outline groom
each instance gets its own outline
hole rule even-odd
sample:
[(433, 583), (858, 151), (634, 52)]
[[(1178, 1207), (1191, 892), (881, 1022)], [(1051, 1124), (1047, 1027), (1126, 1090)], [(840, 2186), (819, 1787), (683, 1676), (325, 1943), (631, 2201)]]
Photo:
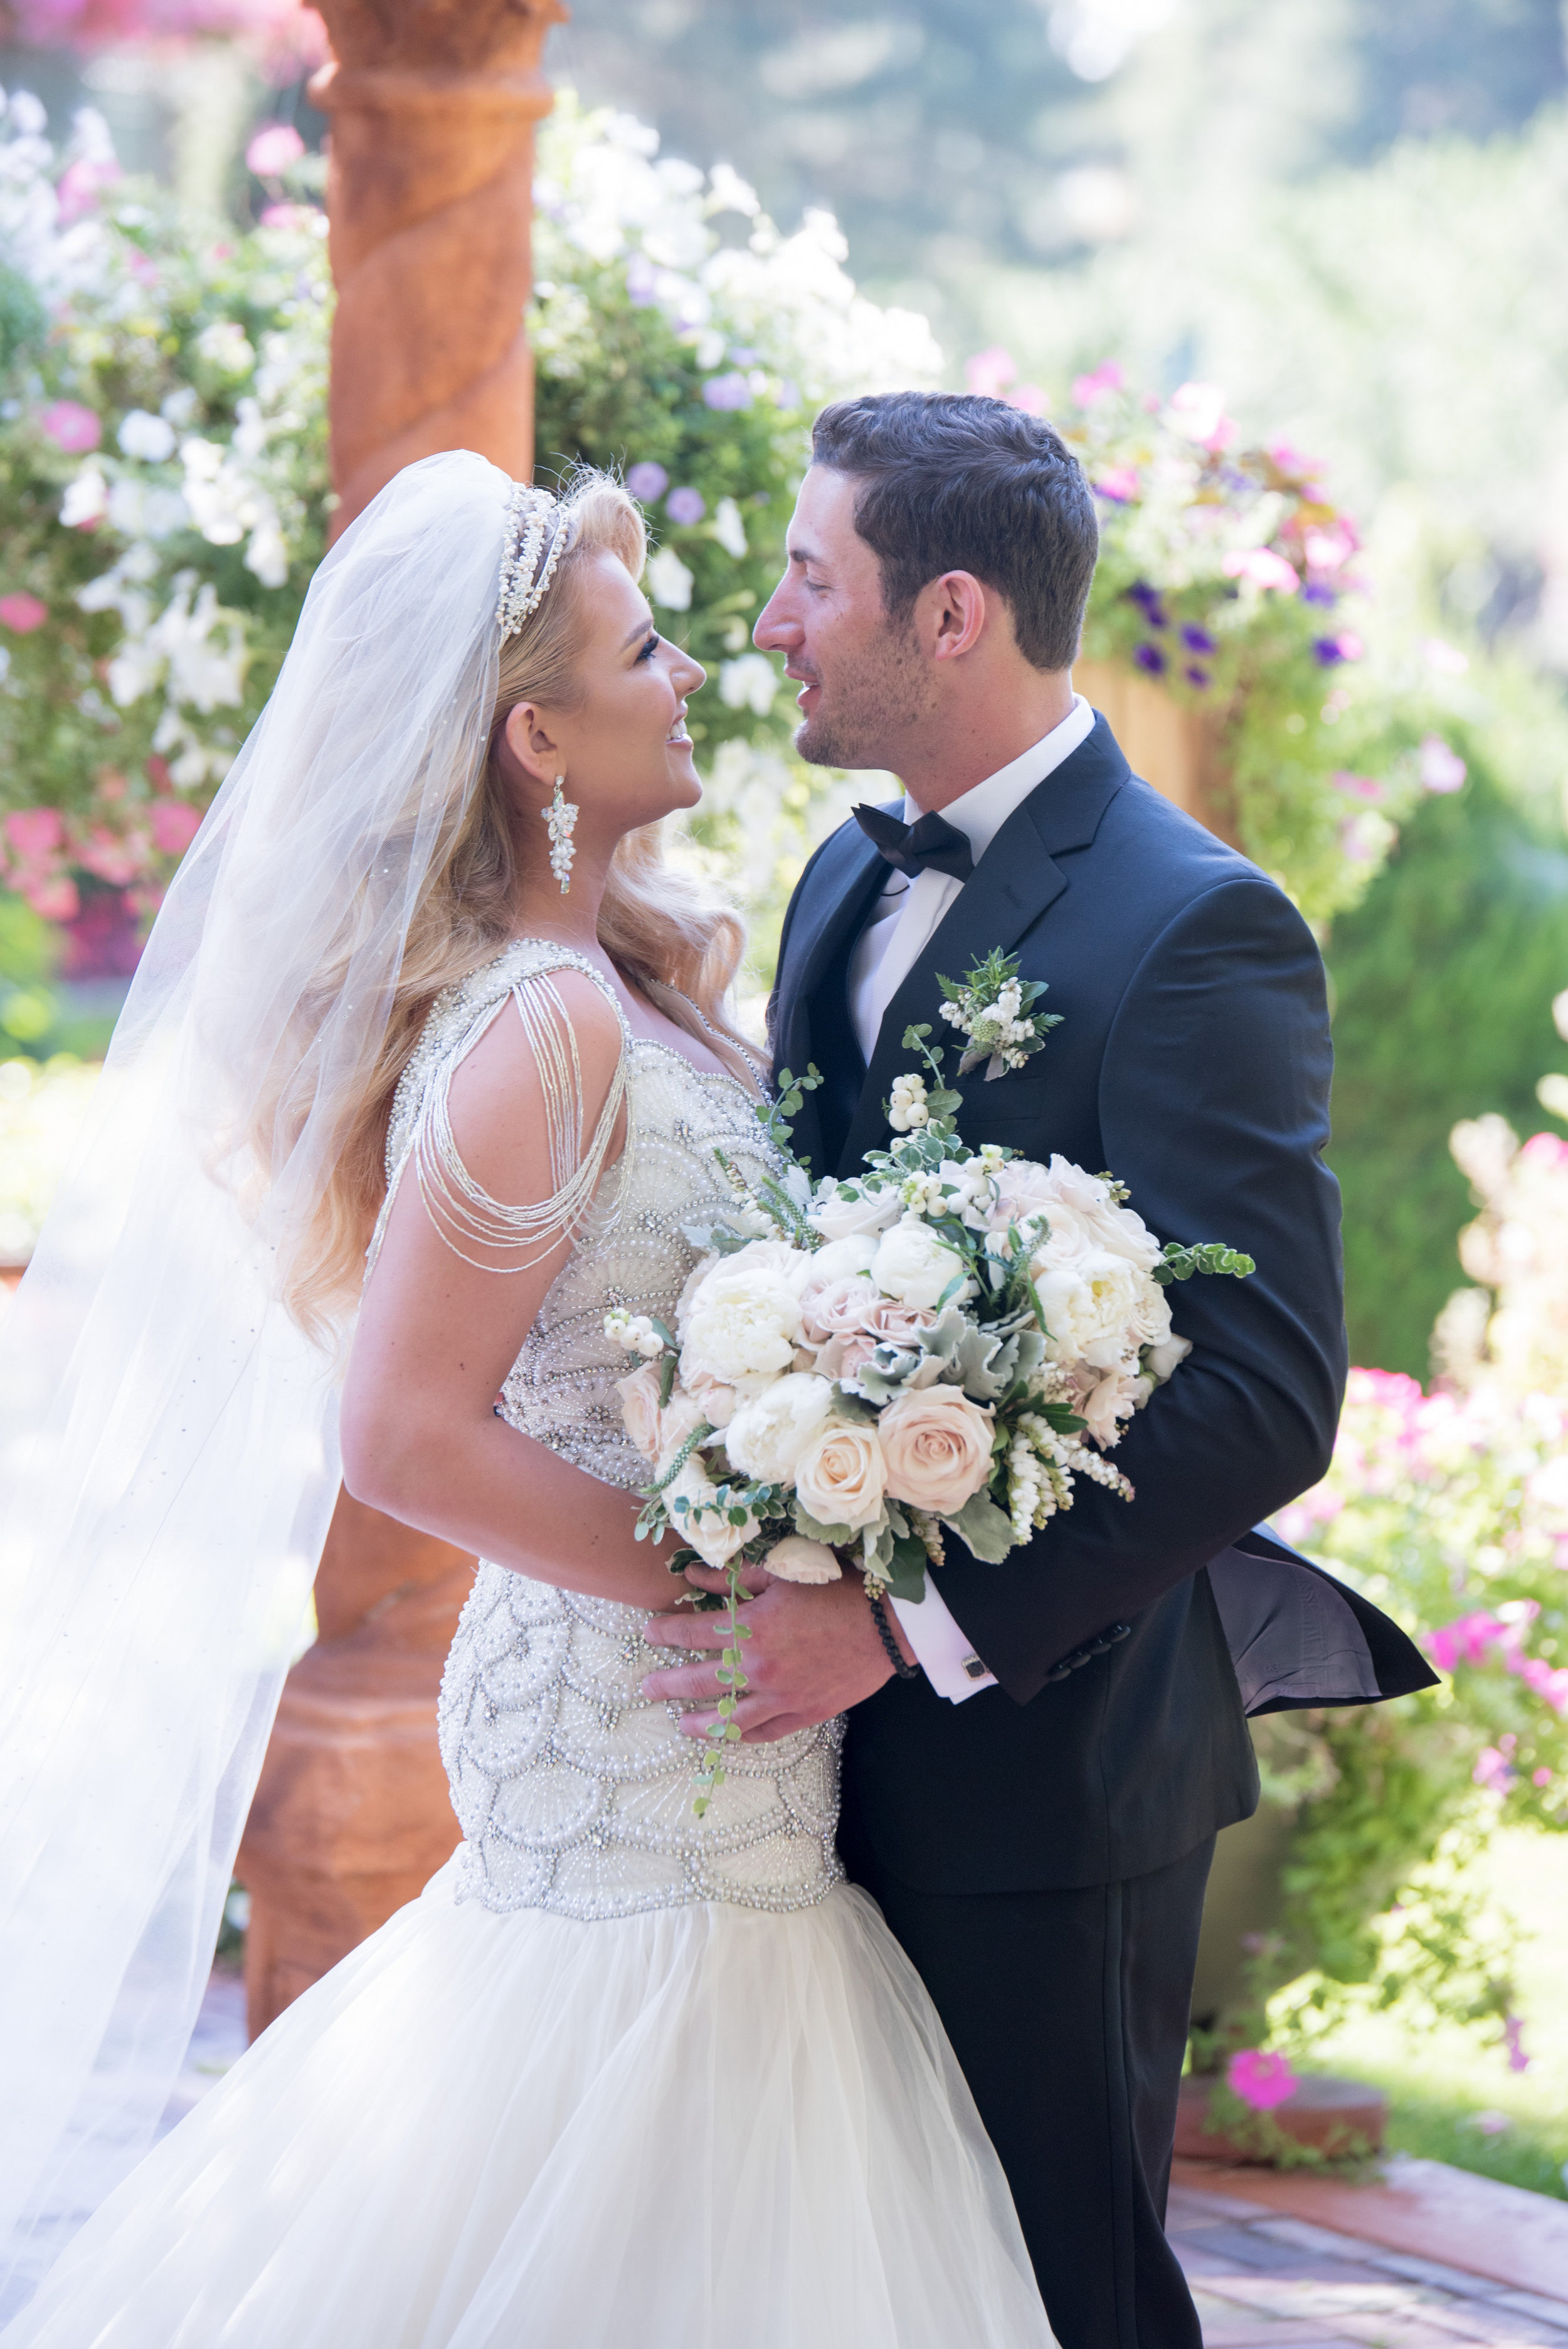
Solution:
[[(931, 1991), (1007, 2174), (1050, 2319), (1063, 2349), (1199, 2349), (1200, 2325), (1162, 2223), (1200, 1919), (1216, 1830), (1252, 1813), (1259, 1789), (1244, 1712), (1393, 1695), (1432, 1677), (1393, 1625), (1253, 1526), (1325, 1473), (1345, 1374), (1336, 1184), (1325, 1166), (1331, 1058), (1322, 965), (1306, 926), (1275, 885), (1132, 775), (1106, 723), (1072, 689), (1071, 672), (1098, 549), (1095, 505), (1078, 463), (1050, 426), (994, 399), (907, 393), (841, 403), (822, 412), (788, 540), (788, 571), (754, 631), (801, 685), (798, 749), (815, 764), (895, 771), (905, 802), (845, 824), (812, 856), (786, 915), (771, 1023), (778, 1066), (822, 1071), (793, 1134), (816, 1174), (847, 1174), (890, 1138), (884, 1112), (909, 1022), (936, 1022), (940, 987), (999, 947), (1049, 988), (1041, 1008), (1062, 1016), (1044, 1051), (999, 1081), (963, 1080), (962, 1136), (1114, 1172), (1161, 1240), (1224, 1240), (1257, 1259), (1247, 1281), (1197, 1278), (1170, 1294), (1190, 1358), (1130, 1424), (1115, 1458), (1137, 1489), (1131, 1504), (1081, 1480), (1073, 1507), (998, 1566), (976, 1561), (952, 1535), (927, 1599), (877, 1617), (856, 1575), (820, 1588), (771, 1582), (751, 1604), (740, 1726), (759, 1740), (849, 1711), (841, 1846), (851, 1876), (872, 1893)], [(712, 1702), (719, 1691), (710, 1662), (654, 1674), (649, 1693)], [(673, 1619), (670, 1644), (720, 1644), (714, 1618)]]

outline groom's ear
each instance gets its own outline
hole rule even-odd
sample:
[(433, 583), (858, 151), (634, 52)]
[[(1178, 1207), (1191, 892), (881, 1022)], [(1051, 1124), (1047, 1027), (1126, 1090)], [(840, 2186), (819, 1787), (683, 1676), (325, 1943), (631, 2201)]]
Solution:
[(974, 649), (989, 622), (992, 626), (1006, 609), (1001, 599), (968, 571), (951, 571), (928, 583), (917, 598), (913, 618), (916, 635), (928, 657), (942, 660), (954, 659)]

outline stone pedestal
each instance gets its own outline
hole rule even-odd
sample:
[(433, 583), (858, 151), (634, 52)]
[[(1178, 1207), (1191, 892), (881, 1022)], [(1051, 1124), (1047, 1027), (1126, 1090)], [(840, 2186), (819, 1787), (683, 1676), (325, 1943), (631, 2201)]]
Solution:
[[(1267, 2117), (1288, 2140), (1332, 2158), (1362, 2156), (1381, 2151), (1387, 2119), (1387, 2097), (1377, 2089), (1343, 2078), (1307, 2075), (1299, 2079), (1289, 2098), (1271, 2109)], [(1267, 2163), (1270, 2156), (1217, 2132), (1206, 2127), (1212, 2080), (1208, 2076), (1189, 2076), (1181, 2082), (1174, 2151), (1179, 2158), (1243, 2164)]]
[(337, 305), (333, 333), (330, 401), (335, 536), (401, 467), (432, 452), (469, 448), (525, 480), (532, 464), (532, 372), (521, 319), (531, 284), (530, 237), (534, 126), (552, 103), (539, 63), (548, 26), (567, 14), (556, 0), (321, 0), (335, 57), (311, 82), (310, 97), (332, 119), (328, 204)]
[(471, 1578), (473, 1560), (448, 1545), (408, 1530), (342, 1494), (330, 1530), (316, 1586), (320, 1638), (289, 1674), (236, 1864), (236, 1875), (252, 1895), (246, 1971), (249, 2029), (255, 2036), (294, 1998), (417, 1893), (459, 1840), (435, 1737), (435, 1707), (444, 1660)]
[(1230, 845), (1242, 846), (1235, 829), (1233, 792), (1222, 754), (1222, 722), (1217, 716), (1181, 705), (1156, 682), (1118, 664), (1083, 660), (1074, 665), (1073, 679), (1076, 688), (1105, 716), (1134, 771)]

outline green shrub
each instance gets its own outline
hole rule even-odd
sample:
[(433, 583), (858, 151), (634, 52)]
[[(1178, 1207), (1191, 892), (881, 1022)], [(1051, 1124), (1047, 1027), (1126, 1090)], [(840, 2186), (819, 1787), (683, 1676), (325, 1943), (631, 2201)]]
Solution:
[(1361, 905), (1336, 922), (1327, 952), (1336, 995), (1333, 1166), (1345, 1190), (1346, 1313), (1353, 1361), (1425, 1376), (1433, 1319), (1458, 1282), (1454, 1238), (1473, 1211), (1466, 1184), (1449, 1154), (1448, 1136), (1457, 1120), (1496, 1110), (1526, 1133), (1544, 1123), (1534, 1092), (1542, 1071), (1568, 1064), (1548, 1006), (1568, 981), (1568, 847), (1546, 824), (1522, 813), (1504, 794), (1477, 740), (1460, 740), (1471, 773), (1462, 792), (1427, 800), (1408, 823), (1391, 861)]

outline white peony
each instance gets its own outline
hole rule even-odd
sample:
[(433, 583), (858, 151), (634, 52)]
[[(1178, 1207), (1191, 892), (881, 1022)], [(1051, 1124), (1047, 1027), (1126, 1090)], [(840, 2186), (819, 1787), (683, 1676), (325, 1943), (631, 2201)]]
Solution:
[(827, 1420), (833, 1401), (830, 1381), (810, 1373), (790, 1372), (738, 1405), (726, 1431), (726, 1447), (731, 1466), (740, 1474), (759, 1482), (784, 1484), (792, 1479), (799, 1457)]
[(1141, 1274), (1139, 1285), (1139, 1300), (1131, 1319), (1132, 1340), (1139, 1346), (1163, 1346), (1171, 1336), (1171, 1316), (1168, 1291), (1146, 1274)]
[(798, 1536), (789, 1536), (768, 1553), (764, 1562), (769, 1571), (778, 1578), (803, 1584), (820, 1585), (841, 1578), (842, 1569), (832, 1549), (823, 1544)]
[[(899, 1218), (903, 1209), (897, 1189), (892, 1186), (872, 1193), (858, 1185), (841, 1186), (831, 1177), (820, 1184), (810, 1213), (814, 1226), (829, 1242), (854, 1237), (880, 1235)], [(840, 1196), (841, 1186), (851, 1189), (852, 1195), (848, 1200)]]
[(1102, 1371), (1116, 1369), (1128, 1347), (1130, 1324), (1140, 1302), (1139, 1269), (1124, 1257), (1097, 1249), (1069, 1264), (1054, 1264), (1036, 1258), (1032, 1266), (1036, 1292), (1049, 1332), (1047, 1351), (1051, 1360), (1065, 1363), (1083, 1361)]
[(1100, 1249), (1123, 1257), (1146, 1271), (1160, 1260), (1160, 1246), (1133, 1209), (1117, 1204), (1105, 1182), (1057, 1154), (1047, 1168), (1034, 1161), (1012, 1161), (1000, 1171), (999, 1183), (1005, 1201), (1017, 1210), (1046, 1212), (1054, 1227), (1065, 1209)]
[(717, 1261), (695, 1287), (689, 1282), (678, 1309), (682, 1347), (680, 1368), (683, 1382), (696, 1391), (705, 1380), (752, 1393), (790, 1365), (803, 1332), (795, 1281), (799, 1266), (809, 1257), (781, 1243), (758, 1242)]
[(848, 1276), (868, 1273), (876, 1253), (876, 1241), (869, 1235), (851, 1235), (832, 1241), (804, 1258), (805, 1269), (799, 1287), (803, 1298), (814, 1287), (821, 1287)]
[[(903, 1304), (933, 1310), (955, 1277), (965, 1272), (963, 1258), (939, 1239), (920, 1216), (909, 1216), (892, 1227), (880, 1242), (871, 1272), (881, 1291)], [(954, 1291), (955, 1298), (967, 1293), (966, 1288)]]

